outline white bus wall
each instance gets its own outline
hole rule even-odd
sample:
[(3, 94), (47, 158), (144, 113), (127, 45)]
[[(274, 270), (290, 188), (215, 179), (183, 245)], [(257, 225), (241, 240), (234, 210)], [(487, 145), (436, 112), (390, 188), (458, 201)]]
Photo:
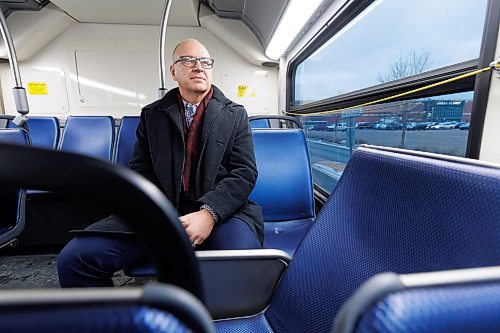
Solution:
[[(70, 115), (109, 115), (118, 118), (124, 115), (138, 115), (142, 107), (156, 100), (160, 86), (159, 75), (159, 26), (77, 23), (70, 27), (49, 44), (27, 60), (19, 62), (22, 81), (27, 93), (31, 115), (45, 115), (56, 116), (63, 119)], [(170, 89), (176, 86), (168, 71), (173, 49), (178, 42), (187, 38), (196, 38), (206, 45), (215, 62), (213, 70), (213, 83), (221, 89), (227, 97), (238, 103), (244, 105), (249, 115), (278, 114), (278, 69), (260, 67), (251, 64), (206, 29), (198, 27), (185, 27), (169, 26), (167, 29), (165, 86)], [(0, 64), (0, 76), (5, 114), (14, 115), (16, 111), (12, 93), (14, 82), (8, 64)]]

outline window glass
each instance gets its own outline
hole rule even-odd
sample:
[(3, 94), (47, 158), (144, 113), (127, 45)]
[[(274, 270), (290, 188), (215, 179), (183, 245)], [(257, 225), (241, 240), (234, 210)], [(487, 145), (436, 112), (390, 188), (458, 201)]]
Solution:
[(424, 151), (457, 156), (465, 156), (473, 95), (473, 91), (463, 93), (453, 94), (374, 105), (329, 115), (301, 117), (301, 121), (306, 132), (313, 173), (314, 182), (331, 194), (353, 150), (360, 144), (368, 144)]
[(487, 0), (380, 0), (375, 2), (314, 53), (297, 66), (295, 80), (295, 106), (335, 96), (454, 64), (478, 58), (486, 10)]

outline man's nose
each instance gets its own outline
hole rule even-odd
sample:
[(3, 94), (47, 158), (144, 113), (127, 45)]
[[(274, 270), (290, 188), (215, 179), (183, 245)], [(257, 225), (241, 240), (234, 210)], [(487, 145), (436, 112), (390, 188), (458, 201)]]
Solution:
[(193, 68), (193, 69), (198, 71), (202, 71), (204, 70), (201, 64), (201, 60), (197, 59), (194, 67)]

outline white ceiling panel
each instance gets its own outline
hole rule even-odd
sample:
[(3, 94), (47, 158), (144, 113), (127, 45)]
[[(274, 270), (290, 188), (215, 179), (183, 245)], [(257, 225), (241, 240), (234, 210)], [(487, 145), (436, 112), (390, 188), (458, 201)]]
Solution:
[[(160, 25), (164, 4), (164, 0), (52, 0), (50, 1), (80, 22), (89, 23), (137, 24), (152, 25)], [(198, 26), (196, 15), (197, 8), (192, 0), (173, 0), (169, 17), (168, 25), (177, 26)]]

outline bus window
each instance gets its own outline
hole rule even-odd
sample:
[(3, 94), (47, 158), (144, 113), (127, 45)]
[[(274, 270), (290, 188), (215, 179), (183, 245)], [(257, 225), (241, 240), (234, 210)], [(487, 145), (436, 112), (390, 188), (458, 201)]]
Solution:
[[(365, 107), (362, 113), (354, 116), (340, 113), (327, 116), (327, 121), (335, 125), (329, 125), (326, 132), (315, 131), (313, 127), (307, 133), (309, 150), (311, 157), (313, 175), (316, 184), (329, 192), (333, 190), (353, 150), (361, 144), (367, 144), (409, 149), (458, 156), (465, 156), (472, 106), (473, 92), (449, 94), (419, 99), (388, 103)], [(307, 120), (306, 124), (313, 122), (312, 120)]]
[(290, 114), (301, 115), (307, 125), (319, 120), (327, 122), (327, 129), (322, 131), (306, 125), (314, 180), (315, 184), (329, 194), (333, 190), (353, 150), (361, 144), (369, 144), (417, 150), (466, 157), (475, 83), (473, 79), (407, 97), (362, 107), (355, 106), (417, 88), (477, 69), (484, 29), (487, 0), (474, 1), (470, 0), (417, 1), (377, 0), (339, 23), (331, 21), (332, 28), (323, 32), (317, 43), (313, 42), (290, 61), (288, 77), (291, 81), (289, 98)]
[(294, 105), (300, 105), (340, 95), (364, 88), (392, 81), (477, 58), (479, 54), (485, 15), (486, 0), (461, 0), (423, 1), (415, 0), (401, 1), (395, 0), (376, 1), (305, 60), (297, 66), (294, 90)]

